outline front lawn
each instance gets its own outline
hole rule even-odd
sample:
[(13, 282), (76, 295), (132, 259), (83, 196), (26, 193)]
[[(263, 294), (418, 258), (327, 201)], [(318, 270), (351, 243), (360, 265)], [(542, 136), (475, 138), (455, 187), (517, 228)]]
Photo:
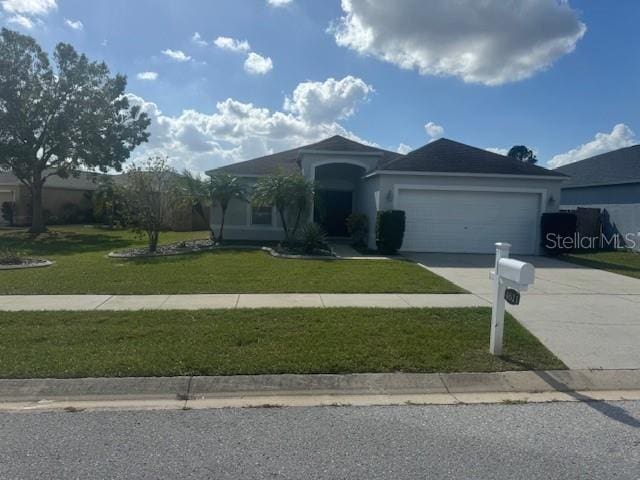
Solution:
[(640, 253), (627, 251), (603, 251), (605, 252), (582, 253), (575, 253), (563, 255), (561, 259), (581, 265), (593, 268), (605, 270), (614, 273), (640, 279)]
[(489, 308), (440, 309), (289, 309), (127, 312), (0, 312), (0, 378), (123, 376), (157, 376), (302, 373), (498, 371), (530, 369), (561, 369), (566, 367), (523, 327), (507, 314), (505, 329), (505, 355), (500, 358), (488, 354), (490, 315)]
[[(170, 294), (193, 293), (430, 293), (461, 293), (462, 289), (442, 278), (408, 261), (396, 260), (298, 260), (274, 258), (262, 251), (217, 251), (171, 257), (128, 260), (106, 258), (110, 251), (145, 244), (143, 240), (126, 231), (115, 231), (91, 227), (56, 227), (52, 232), (33, 239), (24, 233), (9, 232), (0, 234), (0, 248), (10, 247), (18, 250), (27, 256), (47, 258), (56, 262), (54, 266), (40, 269), (2, 271), (0, 275), (0, 294)], [(206, 238), (206, 232), (168, 232), (161, 235), (161, 242), (166, 243), (195, 238)]]

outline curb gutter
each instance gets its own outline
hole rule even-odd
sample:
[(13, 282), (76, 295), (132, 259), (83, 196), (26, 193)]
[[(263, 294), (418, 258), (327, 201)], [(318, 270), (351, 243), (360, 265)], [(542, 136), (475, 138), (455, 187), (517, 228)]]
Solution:
[(277, 406), (434, 404), (611, 400), (640, 399), (640, 370), (561, 370), (484, 373), (445, 373), (423, 374), (416, 373), (281, 375), (146, 377), (60, 379), (0, 379), (0, 411), (31, 411), (35, 410), (91, 408), (142, 409), (175, 409)]

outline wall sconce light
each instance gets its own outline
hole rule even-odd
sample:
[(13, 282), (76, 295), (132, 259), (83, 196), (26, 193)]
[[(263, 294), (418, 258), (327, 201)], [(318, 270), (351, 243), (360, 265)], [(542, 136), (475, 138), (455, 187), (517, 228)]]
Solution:
[(389, 189), (387, 193), (386, 198), (388, 202), (392, 202), (393, 200), (393, 190), (391, 189)]
[(547, 202), (549, 207), (554, 207), (556, 203), (556, 201), (553, 195), (551, 195), (548, 199), (548, 201)]

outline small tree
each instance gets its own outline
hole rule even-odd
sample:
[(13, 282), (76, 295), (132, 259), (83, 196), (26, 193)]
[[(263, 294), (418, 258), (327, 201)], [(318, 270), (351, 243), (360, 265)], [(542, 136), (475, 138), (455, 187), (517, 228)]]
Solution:
[(156, 251), (160, 233), (169, 223), (175, 210), (181, 206), (177, 185), (177, 173), (168, 165), (166, 157), (156, 156), (150, 158), (141, 165), (134, 164), (127, 170), (125, 183), (122, 188), (124, 203), (124, 219), (126, 224), (136, 232), (144, 234), (148, 237), (148, 248), (151, 253)]
[(254, 188), (252, 200), (255, 206), (275, 206), (281, 221), (285, 237), (285, 243), (291, 243), (295, 238), (302, 218), (309, 210), (313, 201), (315, 188), (313, 183), (307, 180), (300, 173), (288, 174), (279, 173), (260, 178)]
[(507, 156), (515, 159), (519, 161), (522, 161), (527, 163), (534, 164), (537, 162), (537, 158), (535, 154), (532, 150), (527, 147), (523, 145), (516, 145), (511, 148), (507, 154)]
[(224, 226), (226, 214), (230, 201), (234, 199), (243, 200), (246, 194), (246, 189), (239, 178), (225, 173), (219, 173), (212, 175), (210, 182), (210, 187), (212, 202), (219, 205), (221, 209), (221, 221), (219, 234), (218, 236), (219, 242), (223, 242)]
[(30, 191), (32, 211), (30, 232), (39, 233), (45, 230), (42, 203), (42, 189), (48, 177), (57, 175), (63, 178), (76, 174), (79, 167), (96, 168), (104, 172), (111, 168), (120, 171), (122, 164), (136, 146), (148, 140), (150, 119), (138, 106), (130, 106), (125, 94), (126, 77), (119, 75), (111, 76), (105, 63), (91, 62), (84, 54), (78, 54), (70, 44), (60, 43), (55, 47), (52, 66), (48, 56), (34, 38), (3, 28), (0, 34), (0, 168), (11, 171)]
[(210, 220), (207, 216), (206, 211), (206, 207), (213, 207), (213, 186), (211, 178), (207, 180), (193, 174), (189, 171), (185, 169), (182, 174), (181, 181), (182, 190), (183, 190), (194, 211), (202, 218), (208, 227), (211, 241), (215, 241), (215, 235)]

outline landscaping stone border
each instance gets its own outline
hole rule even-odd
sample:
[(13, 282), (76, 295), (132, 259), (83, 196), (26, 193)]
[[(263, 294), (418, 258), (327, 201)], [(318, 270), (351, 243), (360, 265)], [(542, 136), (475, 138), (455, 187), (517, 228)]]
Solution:
[(205, 248), (188, 251), (180, 251), (157, 254), (143, 254), (133, 256), (115, 251), (111, 252), (106, 256), (113, 258), (128, 260), (143, 258), (157, 258), (182, 255), (186, 255), (204, 252), (210, 252), (218, 250), (260, 250), (268, 253), (275, 258), (307, 260), (388, 260), (391, 258), (384, 256), (369, 256), (343, 257), (335, 255), (315, 255), (289, 254), (281, 253), (271, 247), (255, 245), (217, 245), (209, 248)]
[(45, 260), (37, 260), (29, 260), (28, 263), (24, 263), (12, 265), (0, 265), (0, 270), (11, 270), (22, 269), (37, 268), (41, 268), (51, 266), (55, 263), (53, 261)]

